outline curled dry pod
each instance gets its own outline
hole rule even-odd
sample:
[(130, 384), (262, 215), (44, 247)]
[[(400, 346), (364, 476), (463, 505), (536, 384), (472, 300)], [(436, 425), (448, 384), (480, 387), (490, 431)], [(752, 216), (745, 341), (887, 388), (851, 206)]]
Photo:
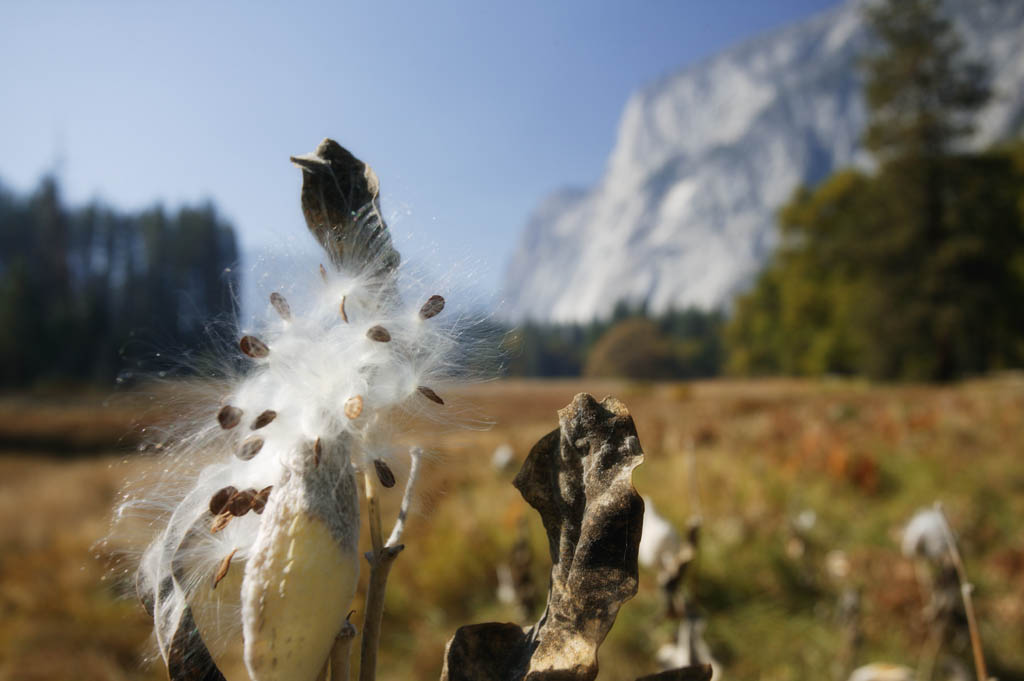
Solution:
[(439, 295), (433, 295), (424, 303), (419, 312), (421, 319), (429, 319), (439, 314), (444, 309), (445, 303), (445, 299)]
[(212, 584), (212, 588), (215, 589), (221, 580), (227, 575), (231, 561), (238, 549), (235, 548), (222, 560), (214, 576)]
[(347, 400), (344, 405), (344, 414), (350, 419), (355, 419), (362, 413), (363, 407), (363, 397), (356, 395)]
[(328, 283), (328, 276), (327, 271), (322, 262), (319, 266), (320, 275), (324, 283)]
[(253, 499), (251, 509), (257, 514), (261, 514), (264, 510), (273, 486), (267, 486), (258, 492)]
[(383, 487), (390, 488), (394, 486), (396, 482), (395, 477), (389, 466), (382, 459), (375, 459), (373, 462), (376, 473), (379, 480)]
[(279, 293), (275, 291), (270, 294), (270, 301), (272, 305), (283, 320), (288, 321), (292, 319), (291, 309), (286, 299)]
[(366, 336), (372, 340), (384, 343), (391, 341), (391, 336), (387, 329), (379, 325), (375, 325), (367, 331)]
[(243, 413), (241, 409), (230, 405), (224, 405), (219, 411), (217, 415), (217, 419), (220, 425), (224, 429), (231, 429), (238, 425), (241, 419)]
[(443, 399), (434, 391), (430, 388), (425, 386), (418, 386), (417, 388), (418, 392), (428, 399), (442, 406), (444, 403)]
[(225, 510), (232, 515), (237, 517), (245, 515), (248, 511), (252, 509), (254, 499), (256, 495), (255, 490), (250, 489), (237, 492), (228, 502)]
[(322, 445), (321, 438), (318, 437), (313, 445), (314, 466), (318, 467), (321, 459), (322, 453)]
[(221, 489), (212, 496), (210, 501), (209, 508), (211, 514), (216, 516), (221, 514), (224, 510), (229, 500), (237, 493), (237, 489), (232, 486), (228, 486)]
[(258, 436), (251, 436), (244, 441), (241, 447), (236, 454), (238, 458), (247, 461), (256, 456), (262, 448), (264, 444), (263, 438)]
[(242, 352), (249, 357), (258, 359), (267, 357), (269, 353), (269, 347), (261, 340), (255, 336), (247, 335), (241, 338), (239, 342), (239, 346)]
[(265, 410), (257, 416), (251, 425), (251, 430), (257, 430), (263, 428), (274, 420), (277, 416), (277, 412), (273, 410)]
[(346, 296), (342, 296), (339, 308), (340, 315), (343, 321), (347, 323), (349, 321), (346, 310)]

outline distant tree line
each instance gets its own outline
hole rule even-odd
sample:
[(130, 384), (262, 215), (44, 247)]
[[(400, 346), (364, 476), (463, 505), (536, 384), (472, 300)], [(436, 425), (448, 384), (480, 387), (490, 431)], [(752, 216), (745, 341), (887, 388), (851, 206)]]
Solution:
[(56, 180), (46, 177), (32, 195), (24, 198), (0, 187), (0, 358), (0, 386), (21, 386), (50, 381), (111, 382), (120, 372), (133, 366), (130, 362), (169, 352), (190, 352), (210, 342), (205, 326), (209, 320), (229, 314), (238, 277), (232, 267), (239, 258), (234, 231), (209, 204), (169, 212), (158, 206), (136, 214), (123, 214), (95, 202), (74, 210), (62, 204)]
[(705, 311), (694, 308), (651, 315), (644, 306), (631, 306), (620, 302), (610, 318), (583, 324), (543, 324), (528, 322), (508, 333), (504, 344), (508, 353), (507, 370), (510, 375), (559, 377), (564, 376), (622, 377), (644, 380), (708, 377), (718, 373), (723, 361), (722, 334), (724, 315), (719, 311)]
[(973, 130), (973, 117), (990, 95), (984, 66), (964, 59), (958, 38), (935, 0), (890, 0), (868, 9), (868, 19), (878, 39), (879, 49), (866, 58), (866, 98), (870, 116), (864, 142), (877, 161), (877, 172), (840, 171), (814, 189), (800, 188), (778, 216), (783, 243), (750, 292), (738, 300), (726, 333), (729, 370), (743, 374), (856, 374), (881, 379), (946, 380), (1001, 368), (1024, 366), (1024, 145), (1018, 143), (980, 153), (964, 153), (962, 142)]

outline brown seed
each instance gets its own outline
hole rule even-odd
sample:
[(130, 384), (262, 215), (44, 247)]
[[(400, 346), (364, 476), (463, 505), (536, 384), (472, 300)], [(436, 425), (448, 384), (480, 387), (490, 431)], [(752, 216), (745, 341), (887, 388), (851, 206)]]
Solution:
[(394, 486), (396, 481), (393, 473), (387, 464), (382, 460), (376, 458), (373, 462), (377, 476), (381, 483), (386, 488), (390, 488)]
[(245, 440), (236, 455), (239, 458), (246, 461), (250, 460), (257, 455), (264, 445), (264, 441), (262, 437), (256, 436), (251, 436)]
[(347, 400), (344, 405), (344, 412), (347, 417), (351, 419), (357, 418), (361, 413), (363, 409), (363, 397), (356, 395)]
[(235, 427), (240, 422), (243, 412), (241, 409), (230, 405), (224, 405), (219, 411), (217, 415), (217, 419), (220, 425), (224, 429), (230, 429)]
[(232, 515), (237, 517), (244, 516), (248, 511), (252, 509), (254, 499), (256, 495), (255, 490), (250, 489), (241, 491), (235, 493), (228, 502), (225, 510)]
[(257, 514), (261, 514), (264, 510), (273, 486), (267, 486), (258, 492), (253, 499), (252, 504), (252, 510)]
[(428, 387), (424, 386), (418, 386), (417, 389), (420, 393), (428, 399), (440, 405), (444, 404), (443, 400), (435, 391)]
[(379, 342), (388, 342), (392, 339), (390, 334), (384, 327), (377, 325), (369, 329), (366, 334), (369, 339)]
[(323, 264), (319, 264), (319, 269), (320, 275), (324, 283), (328, 283), (328, 277), (327, 272)]
[(251, 430), (256, 430), (264, 427), (273, 421), (277, 417), (277, 412), (273, 410), (265, 410), (254, 420), (251, 426)]
[(238, 549), (235, 548), (222, 560), (213, 579), (212, 588), (215, 589), (221, 580), (227, 575), (231, 561)]
[(286, 299), (279, 292), (272, 292), (270, 295), (270, 302), (283, 320), (288, 321), (292, 319), (291, 309)]
[(340, 315), (343, 321), (347, 323), (349, 320), (346, 311), (346, 296), (342, 296), (342, 298), (339, 307)]
[(425, 320), (433, 317), (439, 314), (444, 309), (445, 303), (445, 299), (439, 295), (433, 295), (423, 305), (419, 313), (420, 317)]
[(221, 489), (212, 496), (210, 501), (209, 508), (211, 514), (216, 516), (222, 513), (231, 497), (238, 491), (234, 486), (228, 486)]
[(216, 517), (211, 525), (211, 532), (216, 533), (225, 528), (234, 516), (229, 511), (225, 510)]
[(315, 442), (313, 446), (314, 459), (313, 459), (315, 467), (318, 467), (321, 459), (322, 451), (322, 445), (321, 438), (318, 437)]
[(269, 347), (263, 341), (256, 337), (247, 335), (241, 338), (239, 342), (239, 346), (242, 352), (246, 355), (253, 358), (265, 358), (269, 353)]

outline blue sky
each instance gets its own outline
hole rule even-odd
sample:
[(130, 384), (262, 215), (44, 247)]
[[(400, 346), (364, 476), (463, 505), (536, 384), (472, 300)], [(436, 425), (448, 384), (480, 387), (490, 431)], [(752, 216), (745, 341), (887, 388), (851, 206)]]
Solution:
[(306, 236), (298, 206), (299, 173), (287, 156), (310, 151), (323, 136), (332, 136), (374, 167), (381, 179), (385, 212), (407, 254), (443, 269), (462, 261), (475, 270), (483, 293), (497, 289), (507, 259), (532, 208), (547, 194), (563, 186), (587, 186), (599, 178), (614, 141), (619, 115), (630, 93), (659, 77), (745, 39), (837, 4), (836, 0), (686, 0), (469, 2), (465, 1), (292, 3), (234, 2), (113, 3), (4, 2), (0, 16), (0, 181), (17, 190), (29, 190), (46, 170), (58, 167), (66, 197), (76, 204), (96, 197), (124, 209), (211, 199), (236, 226), (246, 251)]

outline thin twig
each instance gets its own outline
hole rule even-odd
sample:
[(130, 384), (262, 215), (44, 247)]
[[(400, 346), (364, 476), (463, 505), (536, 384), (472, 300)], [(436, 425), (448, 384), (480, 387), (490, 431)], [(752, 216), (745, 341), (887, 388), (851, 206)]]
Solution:
[(935, 509), (942, 519), (942, 528), (946, 538), (948, 551), (957, 574), (962, 598), (968, 623), (971, 644), (978, 681), (988, 681), (987, 670), (983, 653), (978, 625), (973, 605), (972, 597), (973, 585), (968, 581), (964, 564), (955, 538), (941, 502), (936, 502)]
[(349, 673), (351, 644), (357, 632), (353, 624), (346, 618), (345, 624), (336, 638), (329, 657), (330, 673), (330, 681), (349, 681)]
[(412, 497), (412, 492), (418, 477), (420, 463), (422, 455), (422, 451), (419, 447), (410, 448), (410, 453), (411, 464), (406, 485), (397, 520), (387, 541), (385, 546), (395, 546), (400, 542), (405, 526), (406, 519), (410, 508)]
[(374, 681), (379, 646), (387, 579), (392, 565), (404, 546), (398, 543), (404, 530), (406, 517), (410, 506), (413, 488), (418, 475), (419, 463), (422, 452), (419, 448), (412, 448), (410, 452), (411, 466), (398, 517), (386, 545), (382, 541), (380, 510), (374, 482), (368, 472), (364, 477), (370, 525), (371, 541), (373, 550), (365, 555), (370, 567), (370, 578), (366, 597), (361, 644), (359, 681)]

